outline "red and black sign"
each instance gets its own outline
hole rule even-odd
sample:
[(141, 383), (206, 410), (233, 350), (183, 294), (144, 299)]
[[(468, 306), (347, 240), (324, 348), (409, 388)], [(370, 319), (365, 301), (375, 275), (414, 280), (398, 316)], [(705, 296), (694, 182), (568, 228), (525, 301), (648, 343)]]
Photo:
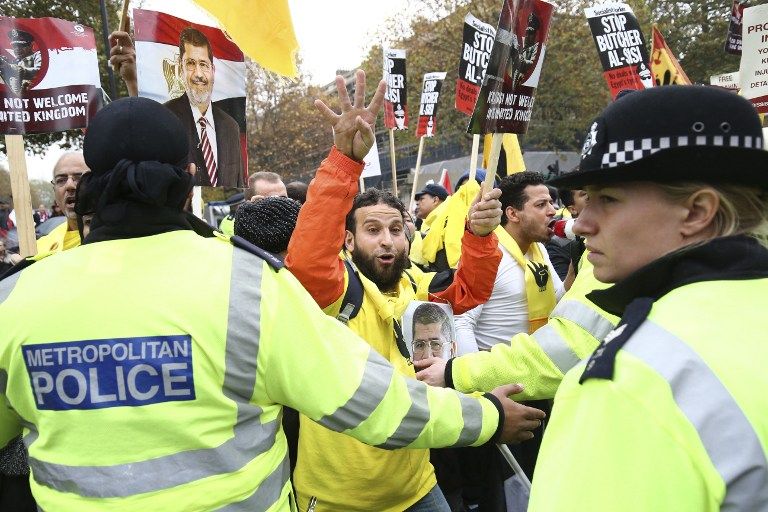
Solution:
[(741, 55), (742, 51), (742, 35), (743, 13), (746, 4), (746, 0), (733, 0), (730, 15), (730, 20), (728, 33), (725, 45), (725, 52), (732, 54)]
[(92, 29), (79, 24), (53, 18), (28, 19), (0, 17), (0, 133), (11, 134), (46, 133), (86, 127), (90, 119), (103, 104), (94, 35)]
[(439, 97), (443, 82), (446, 76), (446, 72), (433, 72), (424, 75), (419, 114), (418, 124), (416, 134), (419, 137), (423, 136), (430, 137), (436, 134), (437, 128), (437, 109)]
[(383, 76), (387, 83), (387, 87), (384, 106), (385, 110), (384, 120), (386, 129), (391, 129), (404, 130), (408, 128), (407, 95), (406, 66), (406, 51), (401, 49), (384, 49), (383, 62), (384, 65)]
[(649, 63), (649, 57), (645, 41), (638, 22), (629, 6), (622, 3), (610, 3), (584, 9), (593, 35), (604, 72), (604, 76), (614, 99), (621, 90), (638, 90), (653, 87), (654, 82)]
[(495, 30), (493, 26), (480, 21), (471, 14), (467, 14), (464, 21), (462, 53), (459, 63), (459, 71), (456, 86), (456, 92), (455, 105), (457, 110), (466, 114), (471, 115), (474, 109), (490, 57), (495, 37)]
[(505, 0), (501, 13), (493, 47), (481, 90), (467, 131), (474, 134), (495, 133), (526, 133), (530, 119), (536, 90), (543, 65), (552, 13), (554, 5), (543, 0)]

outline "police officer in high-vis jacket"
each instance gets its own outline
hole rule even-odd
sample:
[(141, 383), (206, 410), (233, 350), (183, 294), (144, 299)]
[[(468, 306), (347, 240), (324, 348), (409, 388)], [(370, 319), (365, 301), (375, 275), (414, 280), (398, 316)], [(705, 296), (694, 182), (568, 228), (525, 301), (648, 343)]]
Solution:
[(768, 157), (758, 114), (748, 101), (724, 90), (695, 86), (673, 86), (630, 93), (614, 102), (597, 118), (584, 145), (580, 168), (554, 181), (557, 186), (586, 189), (590, 200), (576, 222), (575, 231), (584, 237), (596, 278), (615, 285), (587, 295), (599, 308), (622, 317), (617, 328), (610, 332), (591, 356), (568, 372), (559, 388), (538, 461), (529, 511), (649, 512), (767, 511), (768, 505), (768, 339), (765, 322), (768, 305), (768, 251), (765, 246), (768, 229)]
[(33, 493), (41, 509), (79, 512), (113, 510), (210, 510), (251, 511), (292, 509), (286, 443), (281, 427), (282, 404), (289, 405), (323, 425), (382, 448), (475, 445), (498, 439), (508, 441), (541, 424), (538, 419), (524, 419), (506, 395), (520, 390), (511, 385), (484, 396), (465, 396), (402, 378), (388, 362), (339, 322), (323, 314), (278, 259), (240, 239), (205, 238), (195, 233), (182, 210), (194, 181), (186, 169), (187, 139), (180, 121), (160, 104), (144, 98), (128, 98), (111, 103), (92, 119), (85, 140), (84, 155), (91, 171), (78, 186), (77, 213), (93, 215), (90, 233), (81, 247), (43, 259), (0, 281), (0, 447), (22, 431), (29, 455)]

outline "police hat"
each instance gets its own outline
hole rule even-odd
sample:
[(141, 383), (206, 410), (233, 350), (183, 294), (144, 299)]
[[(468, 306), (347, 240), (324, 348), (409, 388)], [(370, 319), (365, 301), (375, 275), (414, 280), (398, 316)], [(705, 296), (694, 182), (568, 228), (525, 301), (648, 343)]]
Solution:
[(160, 103), (146, 98), (132, 97), (117, 100), (111, 103), (98, 112), (90, 121), (84, 140), (84, 156), (86, 163), (93, 173), (98, 174), (112, 170), (120, 160), (125, 159), (136, 162), (152, 161), (184, 167), (187, 163), (188, 145), (188, 138), (186, 130), (177, 116)]
[(8, 37), (12, 45), (31, 45), (34, 39), (33, 36), (29, 33), (25, 31), (17, 29), (13, 29), (8, 32)]
[(440, 185), (436, 184), (427, 184), (420, 193), (415, 194), (415, 199), (417, 200), (421, 198), (424, 194), (428, 194), (432, 196), (440, 198), (441, 200), (445, 200), (448, 196), (448, 193), (446, 189)]
[(607, 107), (591, 125), (582, 149), (581, 161), (578, 168), (548, 182), (560, 188), (581, 188), (586, 185), (634, 181), (666, 182), (687, 181), (740, 184), (768, 188), (768, 151), (764, 150), (763, 136), (760, 119), (751, 103), (731, 92), (713, 87), (676, 85), (657, 87), (624, 95)]

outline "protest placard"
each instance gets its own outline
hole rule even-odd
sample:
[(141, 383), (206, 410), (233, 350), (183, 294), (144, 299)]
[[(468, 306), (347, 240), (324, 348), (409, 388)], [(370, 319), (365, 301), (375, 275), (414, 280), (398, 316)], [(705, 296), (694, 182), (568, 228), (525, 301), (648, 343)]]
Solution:
[(0, 112), (0, 134), (24, 134), (53, 132), (86, 127), (90, 119), (102, 105), (102, 95), (94, 35), (92, 29), (80, 24), (53, 18), (27, 19), (0, 16), (0, 94), (2, 101)]
[(490, 190), (494, 180), (504, 133), (525, 134), (530, 120), (536, 90), (543, 66), (550, 24), (554, 5), (543, 0), (504, 1), (489, 62), (478, 99), (468, 127), (468, 132), (475, 134), (493, 134), (483, 190)]
[(463, 32), (463, 41), (456, 86), (455, 105), (456, 109), (468, 115), (472, 114), (488, 64), (493, 46), (496, 31), (494, 27), (479, 20), (471, 14), (467, 14), (464, 21)]
[(416, 135), (420, 137), (422, 136), (431, 137), (435, 135), (437, 130), (437, 116), (439, 95), (442, 88), (442, 84), (446, 74), (445, 72), (432, 72), (424, 75)]
[(740, 55), (742, 52), (742, 38), (743, 12), (746, 5), (746, 0), (733, 0), (731, 7), (728, 33), (725, 44), (725, 52), (732, 54)]
[(244, 187), (247, 177), (247, 156), (245, 114), (245, 84), (246, 68), (242, 51), (225, 33), (216, 28), (191, 22), (168, 14), (135, 8), (133, 14), (135, 33), (139, 95), (164, 103), (182, 122), (188, 130), (190, 146), (189, 161), (196, 164), (198, 171), (195, 177), (195, 186)]
[(751, 101), (759, 113), (763, 114), (768, 113), (768, 3), (744, 9), (743, 14), (742, 52), (739, 75), (742, 95)]
[(553, 7), (551, 3), (539, 0), (524, 0), (517, 2), (506, 0), (503, 6), (489, 63), (478, 100), (467, 131), (478, 134), (495, 133), (526, 133), (543, 64)]
[(406, 130), (408, 126), (407, 96), (406, 51), (402, 49), (385, 49), (383, 51), (383, 78), (387, 84), (384, 105), (384, 123), (389, 132), (390, 153), (392, 176), (392, 192), (397, 196), (397, 173), (394, 130)]
[(646, 44), (638, 22), (630, 7), (623, 3), (607, 3), (584, 9), (604, 71), (604, 76), (613, 98), (622, 90), (639, 90), (652, 87), (653, 83)]
[(710, 77), (710, 85), (719, 87), (730, 90), (737, 91), (740, 89), (740, 80), (739, 73), (737, 70), (736, 72), (714, 75)]
[(0, 130), (5, 136), (20, 252), (24, 257), (36, 254), (36, 247), (29, 185), (24, 148), (23, 134), (45, 133), (86, 127), (89, 120), (103, 104), (93, 30), (80, 24), (54, 18), (27, 19), (0, 16), (0, 94), (2, 101), (0, 112)]

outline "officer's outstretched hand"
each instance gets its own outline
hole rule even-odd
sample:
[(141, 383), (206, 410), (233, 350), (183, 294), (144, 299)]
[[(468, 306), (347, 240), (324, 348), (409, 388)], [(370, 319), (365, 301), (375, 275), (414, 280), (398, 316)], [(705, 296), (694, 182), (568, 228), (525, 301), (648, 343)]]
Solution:
[(468, 215), (469, 227), (473, 234), (480, 236), (485, 236), (491, 233), (500, 224), (502, 212), (500, 198), (501, 194), (501, 190), (496, 188), (484, 194), (480, 191), (470, 207)]
[(520, 404), (507, 397), (510, 395), (519, 393), (523, 390), (523, 386), (519, 384), (510, 384), (495, 388), (491, 393), (498, 398), (501, 403), (505, 414), (504, 423), (501, 436), (499, 442), (504, 443), (518, 443), (531, 439), (535, 436), (532, 431), (540, 426), (546, 414), (541, 410)]
[(341, 115), (337, 114), (321, 100), (315, 100), (315, 105), (333, 130), (334, 136), (334, 143), (338, 150), (347, 156), (357, 161), (362, 161), (374, 144), (374, 134), (373, 127), (377, 116), (383, 105), (386, 84), (384, 80), (380, 81), (376, 91), (367, 108), (364, 103), (365, 95), (365, 73), (361, 70), (357, 70), (355, 75), (356, 79), (354, 99), (354, 105), (350, 101), (343, 77), (336, 76), (336, 84), (341, 107)]
[(447, 361), (438, 357), (430, 357), (421, 360), (413, 361), (414, 367), (422, 369), (416, 373), (416, 378), (432, 386), (445, 387), (445, 370)]

